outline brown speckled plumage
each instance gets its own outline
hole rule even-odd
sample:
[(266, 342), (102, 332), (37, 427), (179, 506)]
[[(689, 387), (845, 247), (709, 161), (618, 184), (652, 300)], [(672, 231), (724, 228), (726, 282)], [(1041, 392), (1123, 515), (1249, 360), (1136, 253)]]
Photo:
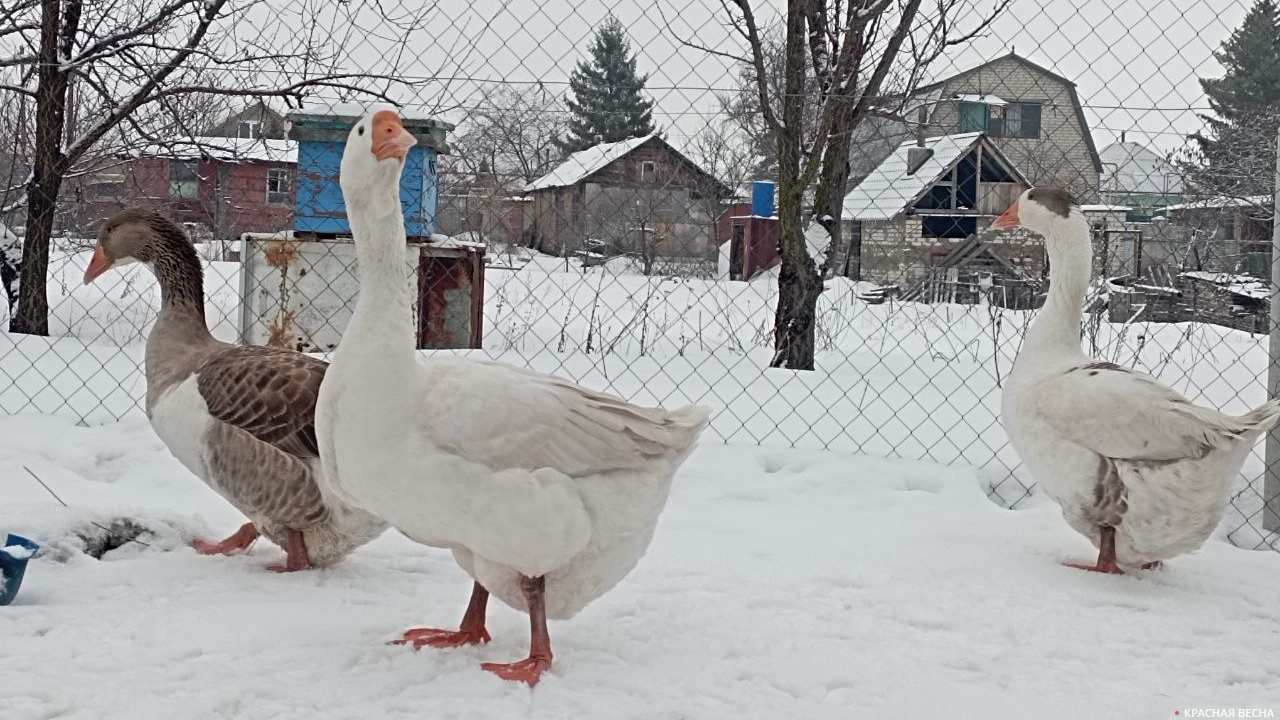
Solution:
[(165, 394), (194, 375), (198, 392), (212, 420), (204, 438), (203, 479), (254, 522), (261, 532), (285, 548), (287, 530), (303, 530), (312, 564), (322, 565), (335, 561), (382, 532), (385, 526), (362, 511), (340, 506), (321, 492), (315, 476), (319, 466), (314, 415), (319, 390), (328, 363), (288, 349), (235, 345), (219, 341), (209, 333), (204, 314), (202, 265), (181, 227), (149, 208), (128, 208), (105, 222), (99, 232), (99, 245), (112, 261), (131, 258), (151, 265), (161, 289), (161, 309), (146, 346), (147, 407), (148, 417)]

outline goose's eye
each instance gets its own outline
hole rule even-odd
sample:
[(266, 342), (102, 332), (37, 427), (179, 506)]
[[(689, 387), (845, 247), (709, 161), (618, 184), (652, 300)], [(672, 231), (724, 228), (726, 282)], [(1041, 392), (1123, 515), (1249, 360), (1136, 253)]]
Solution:
[(358, 126), (357, 130), (358, 134), (358, 135), (363, 136), (365, 131), (364, 126)]

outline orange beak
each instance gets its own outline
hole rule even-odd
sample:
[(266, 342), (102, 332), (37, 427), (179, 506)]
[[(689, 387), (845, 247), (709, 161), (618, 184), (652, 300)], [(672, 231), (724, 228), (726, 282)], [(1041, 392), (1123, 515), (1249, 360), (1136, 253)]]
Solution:
[(94, 254), (90, 262), (85, 271), (83, 281), (85, 285), (89, 284), (113, 265), (113, 261), (106, 256), (100, 244), (95, 246)]
[(1016, 201), (1011, 205), (1000, 215), (994, 220), (990, 226), (993, 229), (1006, 229), (1020, 226), (1020, 220), (1018, 212), (1018, 201)]
[(379, 111), (372, 117), (372, 152), (379, 161), (391, 158), (396, 158), (403, 161), (411, 147), (418, 142), (403, 126), (401, 119), (394, 111)]

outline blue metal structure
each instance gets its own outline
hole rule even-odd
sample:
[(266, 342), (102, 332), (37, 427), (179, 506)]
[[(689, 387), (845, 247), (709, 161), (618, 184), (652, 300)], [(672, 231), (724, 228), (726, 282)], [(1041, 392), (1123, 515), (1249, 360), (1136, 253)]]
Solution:
[(770, 181), (754, 181), (752, 188), (751, 215), (757, 217), (769, 218), (775, 216), (775, 183)]
[[(350, 229), (338, 180), (340, 161), (348, 132), (364, 113), (361, 107), (336, 106), (327, 108), (291, 112), (286, 118), (292, 123), (288, 137), (298, 142), (297, 181), (294, 228), (295, 232), (333, 235), (350, 233)], [(405, 128), (419, 140), (407, 157), (401, 181), (400, 194), (407, 236), (426, 238), (434, 232), (438, 200), (437, 157), (448, 152), (446, 135), (454, 126), (437, 119), (404, 117)]]

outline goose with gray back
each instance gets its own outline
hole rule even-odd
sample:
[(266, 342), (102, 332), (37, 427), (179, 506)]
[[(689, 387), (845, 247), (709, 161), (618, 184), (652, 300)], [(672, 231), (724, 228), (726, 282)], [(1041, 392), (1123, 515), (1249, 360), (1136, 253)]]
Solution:
[(996, 229), (1022, 226), (1043, 236), (1049, 262), (1049, 287), (1045, 303), (1029, 329), (1002, 392), (1001, 420), (1012, 445), (1046, 494), (1058, 504), (1068, 524), (1095, 544), (1099, 555), (1093, 564), (1068, 564), (1081, 569), (1109, 573), (1156, 568), (1163, 561), (1195, 550), (1209, 538), (1221, 520), (1232, 486), (1253, 443), (1280, 419), (1280, 403), (1273, 399), (1242, 415), (1233, 416), (1198, 405), (1150, 375), (1084, 354), (1080, 342), (1082, 307), (1092, 271), (1091, 231), (1077, 202), (1062, 189), (1039, 187), (1025, 191), (991, 226)]
[(204, 554), (228, 554), (247, 549), (262, 533), (286, 550), (286, 562), (274, 570), (296, 570), (332, 564), (381, 534), (389, 526), (370, 513), (350, 506), (327, 494), (315, 478), (321, 470), (314, 423), (315, 404), (328, 365), (323, 361), (289, 349), (231, 344), (214, 339), (207, 326), (204, 305), (203, 268), (196, 251), (180, 226), (152, 209), (125, 208), (102, 224), (93, 256), (83, 278), (86, 285), (112, 267), (140, 261), (156, 275), (161, 293), (160, 311), (145, 346), (146, 412), (156, 433), (179, 461), (251, 520), (222, 542), (196, 541), (196, 549)]

